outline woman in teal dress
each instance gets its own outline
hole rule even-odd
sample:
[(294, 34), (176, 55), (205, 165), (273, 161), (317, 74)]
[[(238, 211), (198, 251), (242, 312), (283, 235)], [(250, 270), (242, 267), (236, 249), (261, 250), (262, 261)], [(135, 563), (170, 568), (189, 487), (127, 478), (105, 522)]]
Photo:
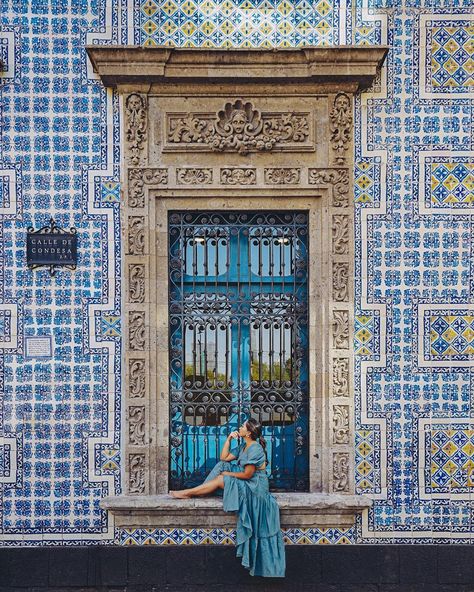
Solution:
[[(280, 527), (279, 508), (275, 498), (269, 491), (268, 478), (266, 472), (267, 459), (264, 440), (261, 435), (261, 425), (253, 419), (248, 419), (239, 429), (229, 435), (221, 451), (220, 460), (200, 486), (179, 491), (169, 491), (174, 498), (189, 498), (195, 496), (206, 496), (223, 488), (223, 510), (238, 513), (236, 538), (237, 556), (242, 558), (242, 565), (249, 570), (252, 576), (285, 577), (285, 552), (283, 538)], [(241, 444), (229, 451), (230, 442), (239, 437), (243, 439)]]

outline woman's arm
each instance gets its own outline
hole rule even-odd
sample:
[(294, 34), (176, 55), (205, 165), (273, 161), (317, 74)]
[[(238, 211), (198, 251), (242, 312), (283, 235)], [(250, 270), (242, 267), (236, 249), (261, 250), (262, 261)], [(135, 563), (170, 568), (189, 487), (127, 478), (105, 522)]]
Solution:
[(234, 472), (224, 471), (220, 474), (223, 475), (229, 475), (236, 478), (246, 480), (250, 479), (254, 474), (256, 470), (256, 466), (251, 464), (246, 464), (243, 472)]
[(227, 438), (222, 449), (220, 456), (220, 460), (223, 461), (231, 461), (236, 459), (237, 457), (229, 452), (229, 448), (231, 440), (238, 436), (238, 432), (232, 432)]

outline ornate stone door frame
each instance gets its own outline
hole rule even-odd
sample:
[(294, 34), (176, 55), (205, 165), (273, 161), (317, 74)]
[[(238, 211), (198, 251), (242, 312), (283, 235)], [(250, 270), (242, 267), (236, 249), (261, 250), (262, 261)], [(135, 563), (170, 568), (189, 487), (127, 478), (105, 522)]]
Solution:
[(169, 446), (168, 413), (168, 261), (167, 212), (171, 209), (304, 209), (310, 212), (310, 494), (284, 494), (288, 510), (288, 525), (319, 524), (339, 524), (369, 502), (354, 494), (353, 473), (353, 296), (352, 95), (371, 81), (386, 52), (385, 48), (315, 48), (286, 51), (215, 51), (96, 47), (87, 50), (104, 83), (116, 85), (122, 96), (124, 149), (123, 200), (125, 354), (125, 496), (106, 499), (102, 506), (112, 510), (121, 525), (164, 525), (169, 521), (192, 525), (193, 516), (175, 515), (161, 495), (168, 491)]

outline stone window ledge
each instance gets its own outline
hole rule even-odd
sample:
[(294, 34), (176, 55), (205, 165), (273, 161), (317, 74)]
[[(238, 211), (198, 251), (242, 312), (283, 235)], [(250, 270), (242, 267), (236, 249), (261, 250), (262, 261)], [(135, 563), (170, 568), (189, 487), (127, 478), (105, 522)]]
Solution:
[[(215, 497), (201, 498), (194, 498), (187, 500), (176, 500), (165, 494), (144, 496), (111, 496), (103, 499), (100, 504), (102, 508), (111, 512), (115, 519), (115, 526), (123, 528), (174, 528), (178, 527), (185, 528), (199, 527), (204, 528), (234, 528), (236, 523), (236, 514), (224, 512), (222, 508), (222, 498)], [(320, 527), (349, 527), (354, 524), (356, 515), (371, 506), (371, 500), (364, 496), (312, 493), (274, 493), (280, 508), (281, 526), (285, 528), (297, 527), (301, 528)]]

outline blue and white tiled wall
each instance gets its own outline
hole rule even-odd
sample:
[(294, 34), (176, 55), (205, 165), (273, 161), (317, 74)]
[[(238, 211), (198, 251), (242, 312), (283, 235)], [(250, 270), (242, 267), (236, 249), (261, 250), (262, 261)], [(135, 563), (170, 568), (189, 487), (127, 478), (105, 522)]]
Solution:
[[(356, 490), (374, 498), (373, 508), (352, 530), (287, 530), (287, 543), (470, 542), (474, 529), (474, 276), (472, 268), (474, 257), (474, 0), (0, 0), (0, 329), (1, 363), (0, 444), (0, 541), (6, 545), (39, 544), (157, 543), (232, 544), (234, 532), (217, 530), (140, 530), (114, 532), (113, 524), (98, 504), (102, 496), (120, 492), (121, 390), (119, 116), (117, 95), (102, 86), (86, 61), (84, 44), (165, 44), (194, 47), (285, 47), (305, 45), (386, 44), (392, 47), (385, 68), (373, 87), (357, 99), (355, 188), (356, 232)], [(45, 226), (51, 214), (62, 227), (76, 226), (79, 233), (79, 263), (76, 271), (59, 271), (53, 279), (46, 271), (28, 271), (25, 258), (25, 228)], [(34, 335), (51, 338), (52, 358), (27, 358), (25, 341)]]

